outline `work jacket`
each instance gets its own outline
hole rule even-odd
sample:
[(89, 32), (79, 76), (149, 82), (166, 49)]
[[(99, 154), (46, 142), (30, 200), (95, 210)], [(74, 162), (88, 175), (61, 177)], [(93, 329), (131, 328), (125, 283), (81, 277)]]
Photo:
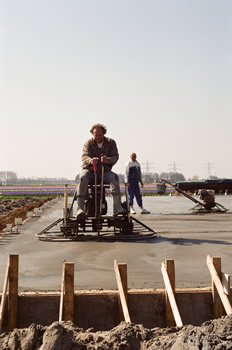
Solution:
[(138, 161), (132, 162), (134, 161), (131, 161), (126, 164), (125, 173), (125, 183), (131, 183), (132, 181), (139, 182), (142, 184), (141, 171), (140, 163)]
[(110, 162), (112, 164), (108, 164), (104, 163), (104, 168), (107, 172), (107, 170), (111, 170), (112, 166), (118, 161), (119, 157), (118, 151), (116, 143), (113, 139), (105, 137), (104, 138), (103, 143), (101, 148), (99, 148), (97, 142), (92, 138), (87, 141), (84, 145), (82, 155), (82, 168), (84, 169), (93, 170), (93, 166), (91, 163), (92, 158), (96, 157), (100, 158), (99, 159), (97, 166), (99, 170), (101, 164), (100, 160), (102, 156), (106, 156)]

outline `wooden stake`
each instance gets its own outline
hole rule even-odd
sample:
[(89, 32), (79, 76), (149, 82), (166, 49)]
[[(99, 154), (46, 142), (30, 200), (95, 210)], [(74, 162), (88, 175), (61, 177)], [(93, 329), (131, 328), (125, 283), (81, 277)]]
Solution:
[[(166, 266), (164, 262), (162, 262), (161, 265), (161, 270), (163, 277), (165, 285), (166, 291), (170, 304), (171, 308), (175, 321), (175, 322), (178, 327), (182, 327), (183, 325), (181, 318), (176, 302), (173, 288), (170, 281), (169, 276), (167, 271)], [(168, 262), (167, 264), (169, 264)]]
[(2, 333), (2, 329), (4, 313), (5, 309), (6, 300), (6, 296), (8, 284), (9, 274), (9, 258), (8, 261), (5, 274), (4, 282), (3, 286), (3, 290), (1, 299), (0, 310), (0, 334)]
[(18, 309), (18, 266), (19, 256), (17, 255), (10, 255), (9, 260), (9, 286), (8, 307), (8, 330), (11, 331), (15, 328), (17, 327)]
[(114, 260), (114, 267), (116, 279), (117, 284), (119, 292), (119, 296), (122, 308), (123, 316), (125, 321), (127, 322), (131, 322), (131, 321), (127, 304), (127, 302), (124, 290), (118, 265), (117, 260)]
[(223, 305), (228, 316), (232, 314), (232, 308), (228, 298), (224, 291), (221, 280), (221, 258), (219, 257), (212, 257), (208, 255), (207, 258), (207, 265), (209, 269), (212, 279), (212, 286), (213, 308), (213, 314), (214, 318), (218, 318), (224, 315), (223, 310), (222, 304)]
[[(121, 279), (123, 289), (126, 301), (127, 305), (128, 303), (128, 296), (127, 275), (127, 264), (118, 264), (118, 267)], [(122, 307), (121, 301), (119, 295), (118, 297), (120, 312), (120, 321), (125, 321), (125, 320)]]
[(74, 263), (65, 263), (65, 289), (64, 308), (64, 320), (67, 321), (74, 321)]
[[(218, 318), (222, 317), (224, 313), (223, 306), (221, 301), (215, 284), (211, 275), (212, 292), (213, 304), (213, 318)], [(220, 280), (221, 280), (221, 258), (219, 257), (213, 257), (207, 256), (207, 262), (211, 260), (212, 258), (212, 263)]]
[[(175, 296), (175, 267), (173, 258), (168, 260), (165, 260), (165, 267), (169, 278), (170, 284), (172, 288), (174, 296)], [(169, 327), (174, 327), (176, 324), (172, 309), (169, 299), (167, 291), (167, 289), (165, 289), (165, 293), (166, 309), (166, 326)]]

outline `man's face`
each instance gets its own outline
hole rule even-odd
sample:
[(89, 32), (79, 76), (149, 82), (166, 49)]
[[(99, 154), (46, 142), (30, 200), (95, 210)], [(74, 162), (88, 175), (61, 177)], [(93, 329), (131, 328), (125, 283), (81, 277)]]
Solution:
[(131, 156), (130, 156), (132, 161), (135, 162), (136, 160), (136, 154), (134, 153), (132, 153)]
[(103, 142), (104, 136), (103, 130), (100, 128), (95, 128), (93, 131), (93, 139), (98, 143), (99, 143)]

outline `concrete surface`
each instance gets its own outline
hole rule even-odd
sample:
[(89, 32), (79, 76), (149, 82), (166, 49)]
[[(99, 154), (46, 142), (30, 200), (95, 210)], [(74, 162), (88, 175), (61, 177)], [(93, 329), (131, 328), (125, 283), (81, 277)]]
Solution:
[[(163, 281), (160, 269), (160, 263), (166, 259), (174, 259), (176, 270), (176, 288), (210, 286), (211, 282), (209, 273), (206, 263), (206, 255), (221, 256), (222, 260), (222, 269), (225, 273), (232, 274), (232, 196), (218, 196), (215, 200), (231, 210), (227, 213), (219, 214), (206, 214), (194, 215), (189, 212), (189, 208), (193, 207), (194, 203), (184, 197), (175, 196), (169, 197), (144, 197), (144, 206), (153, 212), (149, 215), (136, 215), (136, 217), (147, 225), (159, 232), (154, 240), (143, 243), (131, 243), (116, 242), (112, 243), (92, 242), (40, 242), (35, 235), (62, 215), (63, 200), (61, 200), (50, 208), (45, 209), (40, 217), (31, 219), (21, 227), (19, 234), (9, 234), (0, 238), (0, 289), (2, 289), (6, 265), (9, 254), (19, 254), (19, 290), (60, 290), (62, 263), (63, 259), (75, 263), (75, 289), (117, 289), (113, 266), (114, 258), (120, 263), (128, 263), (128, 288), (153, 288), (164, 287)], [(112, 200), (108, 197), (109, 213), (112, 207)]]

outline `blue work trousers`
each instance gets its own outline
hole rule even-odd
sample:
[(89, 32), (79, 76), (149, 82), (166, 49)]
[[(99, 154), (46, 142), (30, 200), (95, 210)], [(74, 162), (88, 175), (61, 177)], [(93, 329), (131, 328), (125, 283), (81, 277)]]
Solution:
[(130, 206), (133, 206), (134, 196), (135, 196), (137, 202), (139, 207), (142, 207), (142, 199), (140, 191), (140, 189), (138, 181), (133, 181), (133, 180), (129, 182), (128, 192), (129, 202)]

